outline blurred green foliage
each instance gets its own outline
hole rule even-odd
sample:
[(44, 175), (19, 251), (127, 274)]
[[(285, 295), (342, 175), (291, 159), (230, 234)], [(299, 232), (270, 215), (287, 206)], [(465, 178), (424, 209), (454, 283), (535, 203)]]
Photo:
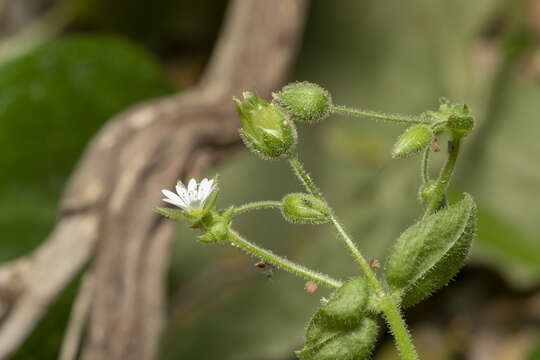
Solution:
[(119, 38), (102, 36), (74, 36), (52, 42), (20, 58), (0, 66), (0, 143), (3, 149), (0, 153), (0, 199), (0, 225), (2, 229), (0, 261), (6, 261), (34, 247), (42, 240), (53, 221), (58, 197), (63, 185), (89, 139), (107, 119), (135, 102), (168, 93), (172, 88), (166, 76), (154, 58), (136, 45)]

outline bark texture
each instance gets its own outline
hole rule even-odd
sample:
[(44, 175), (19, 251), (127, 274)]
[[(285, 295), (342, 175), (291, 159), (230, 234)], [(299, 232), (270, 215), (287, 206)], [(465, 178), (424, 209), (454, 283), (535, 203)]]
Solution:
[(214, 54), (199, 84), (181, 94), (140, 104), (111, 119), (90, 142), (67, 187), (61, 202), (61, 215), (55, 228), (43, 244), (31, 254), (0, 267), (0, 314), (4, 319), (0, 329), (0, 358), (7, 358), (23, 341), (57, 295), (89, 259), (94, 257), (87, 276), (92, 284), (82, 288), (85, 292), (76, 302), (70, 327), (76, 334), (67, 333), (64, 357), (69, 358), (74, 355), (73, 345), (81, 332), (81, 321), (88, 317), (82, 352), (82, 359), (153, 359), (157, 357), (165, 310), (165, 280), (171, 238), (176, 225), (151, 211), (151, 205), (160, 203), (160, 188), (172, 188), (178, 178), (199, 177), (204, 170), (229, 154), (239, 143), (237, 132), (239, 124), (231, 98), (249, 87), (265, 97), (283, 84), (302, 30), (306, 0), (236, 0), (231, 2)]

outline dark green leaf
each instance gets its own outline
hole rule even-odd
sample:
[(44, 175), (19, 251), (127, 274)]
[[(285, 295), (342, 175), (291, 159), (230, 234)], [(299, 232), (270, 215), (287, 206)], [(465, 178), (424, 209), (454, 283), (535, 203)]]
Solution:
[(326, 317), (329, 321), (338, 324), (353, 324), (358, 322), (369, 310), (369, 303), (372, 292), (370, 286), (364, 277), (358, 277), (350, 280), (345, 283), (332, 294), (327, 304), (323, 305), (319, 311), (321, 315)]
[(386, 274), (388, 283), (393, 290), (402, 294), (405, 307), (419, 301), (448, 282), (460, 268), (470, 247), (476, 228), (476, 207), (471, 196), (465, 193), (465, 198), (461, 201), (422, 220), (405, 231), (397, 241), (391, 251), (386, 264)]
[(341, 360), (364, 359), (368, 357), (372, 350), (377, 333), (377, 328), (376, 321), (370, 317), (366, 317), (360, 320), (356, 325), (349, 327), (330, 327), (325, 319), (318, 312), (312, 320), (309, 325), (306, 336), (306, 345), (303, 349), (296, 352), (299, 358), (303, 360)]

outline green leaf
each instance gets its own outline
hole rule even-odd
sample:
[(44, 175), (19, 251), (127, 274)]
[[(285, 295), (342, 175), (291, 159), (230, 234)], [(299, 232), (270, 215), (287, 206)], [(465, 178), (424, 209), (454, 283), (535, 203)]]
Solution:
[(476, 207), (474, 201), (470, 195), (466, 194), (463, 200), (422, 220), (405, 231), (397, 241), (391, 251), (386, 264), (386, 273), (387, 281), (393, 291), (401, 293), (404, 306), (409, 306), (420, 301), (434, 291), (446, 284), (458, 271), (466, 257), (476, 230)]
[(369, 316), (362, 319), (356, 324), (350, 327), (330, 327), (327, 322), (322, 318), (318, 312), (309, 324), (306, 336), (306, 345), (303, 349), (296, 352), (299, 358), (303, 360), (340, 360), (365, 359), (371, 354), (377, 333), (377, 325), (375, 320)]
[(377, 332), (376, 322), (370, 317), (365, 317), (370, 310), (369, 304), (372, 292), (371, 288), (364, 277), (357, 277), (348, 281), (334, 292), (327, 303), (318, 310), (309, 323), (306, 335), (306, 346), (301, 350), (296, 352), (300, 359), (338, 359), (363, 359), (370, 354)]
[(358, 322), (369, 310), (369, 304), (372, 293), (371, 288), (365, 277), (356, 277), (346, 282), (332, 294), (328, 302), (320, 308), (319, 312), (332, 323), (339, 324), (353, 324)]

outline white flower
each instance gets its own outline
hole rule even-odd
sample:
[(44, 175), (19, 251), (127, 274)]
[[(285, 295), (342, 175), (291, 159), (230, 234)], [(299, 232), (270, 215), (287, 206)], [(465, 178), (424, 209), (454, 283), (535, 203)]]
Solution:
[(205, 201), (214, 190), (216, 186), (213, 179), (209, 180), (205, 177), (198, 185), (196, 179), (191, 179), (188, 184), (187, 189), (180, 180), (176, 186), (176, 194), (164, 188), (161, 192), (167, 197), (162, 200), (174, 205), (187, 211), (196, 210), (201, 210), (204, 206)]

